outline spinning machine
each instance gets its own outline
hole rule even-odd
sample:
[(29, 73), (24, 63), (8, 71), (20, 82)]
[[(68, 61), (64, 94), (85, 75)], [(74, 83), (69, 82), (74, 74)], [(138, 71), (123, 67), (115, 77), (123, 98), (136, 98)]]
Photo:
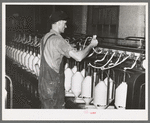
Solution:
[[(79, 62), (71, 58), (70, 59), (64, 58), (65, 63), (64, 66), (65, 81), (64, 85), (66, 94), (66, 108), (82, 108), (105, 109), (145, 109), (145, 70), (146, 66), (145, 49), (145, 38), (141, 37), (112, 38), (92, 36), (80, 34), (75, 34), (77, 35), (63, 37), (67, 40), (66, 41), (79, 50), (84, 49), (90, 42), (93, 38), (97, 38), (99, 43), (97, 47), (93, 48), (86, 58)], [(14, 90), (21, 95), (26, 97), (27, 101), (31, 106), (31, 108), (39, 108), (40, 103), (38, 95), (38, 79), (40, 63), (40, 41), (43, 35), (27, 34), (23, 34), (19, 33), (14, 35), (13, 41), (6, 41), (6, 73), (12, 79)]]

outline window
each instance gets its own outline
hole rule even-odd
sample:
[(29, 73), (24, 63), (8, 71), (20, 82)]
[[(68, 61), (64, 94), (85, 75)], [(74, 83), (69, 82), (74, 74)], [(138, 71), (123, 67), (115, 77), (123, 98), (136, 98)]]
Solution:
[(87, 34), (88, 34), (92, 35), (95, 34), (100, 37), (106, 37), (117, 38), (118, 36), (118, 30), (119, 14), (119, 6), (89, 6), (88, 11), (88, 17), (87, 30)]

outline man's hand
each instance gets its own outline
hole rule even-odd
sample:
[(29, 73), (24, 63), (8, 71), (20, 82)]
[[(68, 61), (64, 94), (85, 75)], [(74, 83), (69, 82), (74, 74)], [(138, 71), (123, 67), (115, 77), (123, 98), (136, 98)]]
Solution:
[(93, 48), (94, 47), (98, 45), (98, 40), (95, 38), (98, 36), (94, 35), (90, 44)]

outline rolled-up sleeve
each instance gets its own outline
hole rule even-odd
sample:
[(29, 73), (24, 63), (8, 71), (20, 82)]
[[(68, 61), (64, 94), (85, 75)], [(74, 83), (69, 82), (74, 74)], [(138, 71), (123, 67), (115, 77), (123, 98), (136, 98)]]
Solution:
[(59, 53), (60, 53), (68, 58), (70, 58), (69, 51), (73, 50), (77, 50), (71, 46), (65, 39), (58, 37), (56, 38), (54, 39), (56, 39), (55, 42), (52, 43), (55, 43), (55, 46)]

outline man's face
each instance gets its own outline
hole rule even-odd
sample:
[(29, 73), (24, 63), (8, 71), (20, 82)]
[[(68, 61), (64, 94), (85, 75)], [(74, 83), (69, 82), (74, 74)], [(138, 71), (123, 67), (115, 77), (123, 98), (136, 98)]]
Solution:
[(63, 20), (60, 20), (58, 26), (59, 24), (59, 31), (60, 33), (64, 33), (65, 29), (66, 27), (67, 29), (67, 24), (66, 26), (67, 21)]

